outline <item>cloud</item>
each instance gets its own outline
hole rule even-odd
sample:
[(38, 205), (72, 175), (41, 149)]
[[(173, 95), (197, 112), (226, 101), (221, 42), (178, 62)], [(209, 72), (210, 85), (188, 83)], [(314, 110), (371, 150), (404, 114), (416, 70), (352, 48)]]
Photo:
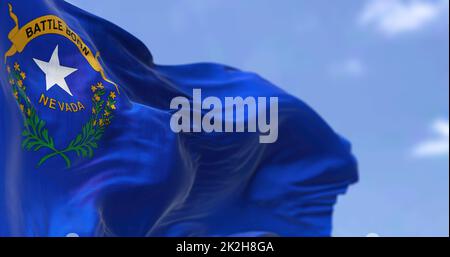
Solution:
[(364, 75), (365, 71), (366, 71), (365, 66), (362, 61), (358, 58), (349, 58), (342, 61), (336, 63), (331, 66), (331, 74), (334, 76), (359, 77), (363, 75)]
[(449, 156), (449, 120), (436, 120), (432, 126), (432, 130), (435, 132), (436, 136), (434, 139), (430, 139), (423, 142), (417, 145), (413, 150), (413, 155), (416, 157), (428, 157)]
[(374, 26), (381, 32), (389, 36), (391, 36), (406, 32), (414, 31), (422, 28), (435, 20), (443, 14), (448, 12), (449, 0), (371, 0), (364, 9), (360, 17), (360, 24), (367, 26)]

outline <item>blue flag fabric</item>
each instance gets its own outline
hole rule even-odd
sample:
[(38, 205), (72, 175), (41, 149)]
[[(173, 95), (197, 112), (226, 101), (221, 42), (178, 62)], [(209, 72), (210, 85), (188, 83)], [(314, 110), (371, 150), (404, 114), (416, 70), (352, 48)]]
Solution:
[[(334, 132), (317, 114), (302, 102), (255, 74), (216, 64), (207, 63), (177, 66), (163, 66), (155, 64), (149, 51), (139, 40), (115, 25), (62, 1), (52, 0), (33, 1), (12, 0), (0, 2), (0, 49), (3, 57), (0, 72), (0, 236), (64, 236), (72, 232), (82, 236), (327, 236), (331, 235), (332, 211), (338, 195), (345, 193), (349, 185), (357, 181), (357, 168), (348, 143)], [(258, 133), (172, 132), (170, 121), (176, 111), (170, 108), (172, 99), (182, 96), (193, 102), (195, 88), (202, 88), (202, 97), (279, 97), (278, 139), (273, 144), (260, 144)]]

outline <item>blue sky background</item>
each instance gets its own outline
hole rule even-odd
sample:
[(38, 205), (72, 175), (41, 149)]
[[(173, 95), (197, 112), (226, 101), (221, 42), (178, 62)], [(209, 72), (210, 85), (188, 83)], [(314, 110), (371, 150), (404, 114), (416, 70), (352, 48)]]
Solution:
[(340, 133), (351, 140), (360, 163), (361, 182), (350, 190), (348, 195), (340, 199), (336, 209), (334, 236), (364, 236), (371, 232), (384, 236), (449, 236), (449, 230), (449, 70), (449, 11), (448, 0), (350, 0), (342, 1), (320, 0), (151, 0), (70, 0), (69, 2), (118, 24), (141, 39), (150, 48), (157, 64), (181, 64), (195, 62), (220, 62), (246, 70), (255, 71), (309, 104), (316, 110)]

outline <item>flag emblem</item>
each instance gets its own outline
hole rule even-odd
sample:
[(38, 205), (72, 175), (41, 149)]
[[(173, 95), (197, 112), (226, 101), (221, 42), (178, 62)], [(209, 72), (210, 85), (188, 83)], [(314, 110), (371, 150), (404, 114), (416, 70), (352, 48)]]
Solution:
[[(19, 28), (18, 17), (14, 14), (12, 6), (9, 4), (9, 13), (15, 25), (8, 36), (12, 43), (11, 47), (5, 54), (5, 62), (9, 83), (19, 108), (23, 115), (24, 121), (22, 147), (26, 150), (40, 154), (37, 166), (41, 166), (48, 161), (59, 156), (64, 162), (66, 167), (71, 168), (74, 157), (85, 158), (92, 158), (106, 130), (113, 120), (117, 108), (118, 86), (107, 78), (99, 60), (99, 54), (94, 55), (87, 45), (83, 41), (61, 18), (51, 15), (40, 17)], [(73, 67), (64, 63), (60, 56), (61, 45), (51, 46), (51, 55), (45, 58), (32, 58), (26, 67), (21, 63), (22, 59), (20, 55), (29, 43), (41, 36), (50, 34), (62, 36), (63, 40), (73, 42), (83, 58), (96, 76), (91, 75), (94, 79), (90, 84), (68, 83), (68, 79), (77, 73), (80, 67)], [(53, 135), (49, 122), (46, 117), (55, 112), (65, 115), (72, 115), (79, 114), (85, 116), (85, 123), (78, 125), (80, 129), (73, 128), (74, 131), (63, 137)], [(29, 76), (27, 70), (32, 68), (42, 81), (35, 78), (28, 83)], [(78, 95), (71, 89), (74, 87), (86, 87), (82, 89), (77, 88)], [(28, 92), (32, 86), (34, 92)], [(55, 118), (49, 121), (55, 123)], [(50, 97), (48, 93), (54, 93)], [(58, 135), (64, 134), (59, 131)]]

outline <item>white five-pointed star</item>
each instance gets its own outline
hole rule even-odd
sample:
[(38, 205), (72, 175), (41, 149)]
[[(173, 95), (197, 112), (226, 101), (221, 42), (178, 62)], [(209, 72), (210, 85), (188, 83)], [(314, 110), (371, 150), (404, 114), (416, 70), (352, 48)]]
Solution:
[(33, 59), (40, 69), (45, 73), (46, 77), (46, 89), (47, 91), (55, 85), (57, 85), (61, 88), (71, 96), (73, 96), (65, 80), (65, 78), (77, 70), (73, 68), (62, 66), (60, 64), (58, 52), (58, 44), (53, 52), (53, 53), (49, 62), (42, 61), (37, 59)]

